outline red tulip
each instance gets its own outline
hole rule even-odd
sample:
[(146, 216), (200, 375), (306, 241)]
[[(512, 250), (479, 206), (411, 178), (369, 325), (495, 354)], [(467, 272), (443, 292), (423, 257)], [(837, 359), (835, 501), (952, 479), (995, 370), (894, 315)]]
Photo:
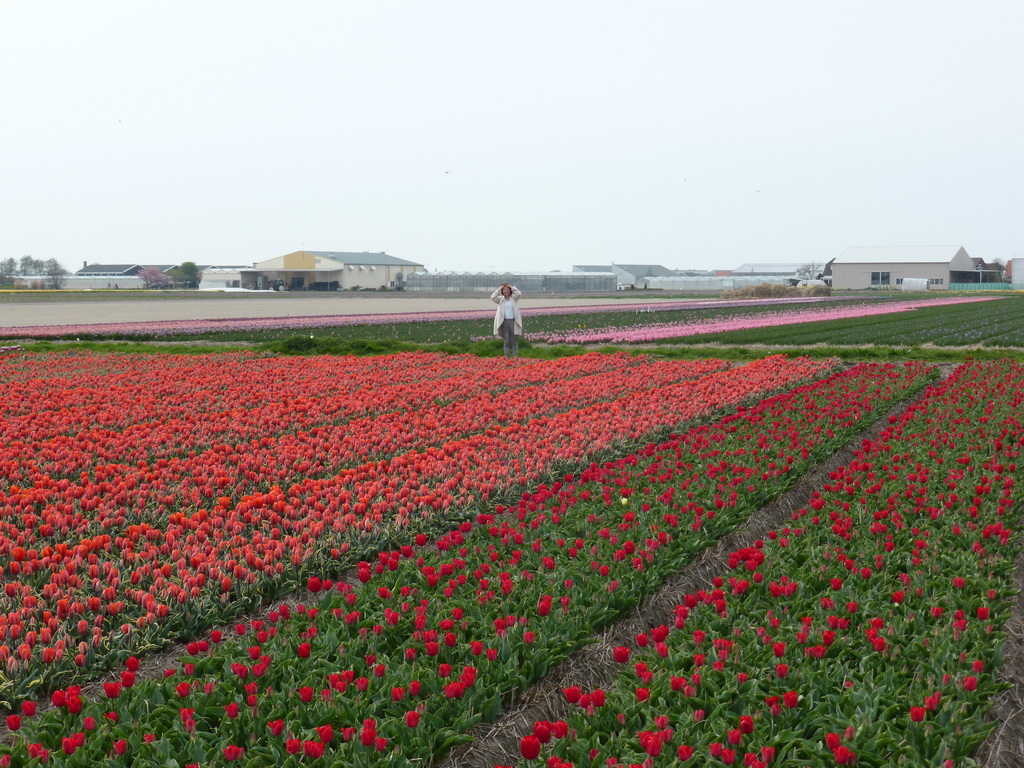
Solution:
[(539, 756), (541, 745), (540, 741), (535, 735), (531, 734), (522, 738), (520, 744), (520, 752), (523, 758), (527, 760), (531, 760), (535, 759)]
[(855, 763), (856, 759), (856, 753), (844, 746), (840, 746), (833, 750), (834, 759), (838, 765), (851, 765)]
[(551, 729), (549, 724), (545, 721), (537, 721), (534, 726), (533, 733), (542, 744), (545, 744), (549, 742), (551, 737)]
[(304, 741), (302, 744), (302, 749), (304, 756), (312, 758), (320, 758), (324, 753), (324, 744), (316, 741)]

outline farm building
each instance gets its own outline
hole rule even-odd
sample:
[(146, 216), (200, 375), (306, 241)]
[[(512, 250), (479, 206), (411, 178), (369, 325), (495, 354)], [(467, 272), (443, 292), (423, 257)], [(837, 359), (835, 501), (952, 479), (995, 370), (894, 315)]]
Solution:
[(978, 283), (982, 273), (975, 271), (975, 263), (962, 246), (924, 246), (902, 247), (871, 246), (867, 247), (848, 247), (831, 262), (832, 286), (836, 290), (885, 289), (900, 288), (904, 278), (927, 278), (929, 290), (947, 290), (951, 283)]
[(83, 267), (67, 277), (64, 282), (65, 287), (71, 289), (108, 289), (116, 287), (122, 289), (131, 289), (146, 288), (146, 283), (137, 275), (147, 269), (155, 268), (165, 273), (178, 265), (156, 264), (93, 264), (83, 263)]
[(657, 278), (672, 277), (676, 275), (675, 271), (658, 264), (620, 264), (612, 263), (608, 265), (575, 265), (571, 268), (573, 273), (603, 274), (610, 273), (615, 274), (618, 288), (649, 288), (648, 281)]
[(476, 273), (454, 272), (443, 272), (435, 273), (421, 272), (411, 275), (406, 282), (406, 290), (422, 292), (465, 293), (490, 293), (503, 283), (513, 284), (523, 292), (528, 294), (551, 293), (615, 292), (616, 284), (615, 274), (608, 272), (480, 272)]
[[(84, 263), (83, 267), (65, 279), (64, 286), (70, 289), (139, 289), (147, 287), (147, 281), (138, 276), (146, 270), (156, 269), (165, 274), (171, 274), (181, 264), (92, 264)], [(200, 273), (209, 270), (237, 270), (239, 267), (229, 267), (198, 263), (197, 267)]]
[(1007, 261), (1005, 273), (1006, 277), (1010, 282), (1012, 287), (1017, 290), (1024, 290), (1024, 257), (1014, 257)]
[(717, 293), (722, 291), (763, 284), (791, 285), (798, 279), (797, 272), (806, 264), (743, 264), (735, 270), (722, 270), (715, 272), (691, 270), (672, 270), (659, 265), (624, 265), (614, 263), (610, 265), (573, 265), (573, 273), (612, 273), (616, 276), (619, 289), (651, 289), (656, 290)]
[(689, 292), (719, 293), (726, 290), (733, 290), (760, 285), (790, 285), (794, 282), (792, 277), (766, 276), (755, 276), (681, 275), (676, 276), (651, 278), (646, 281), (646, 288), (659, 290)]
[(424, 265), (391, 256), (385, 253), (309, 251), (299, 251), (256, 263), (251, 267), (232, 269), (210, 269), (204, 271), (200, 289), (232, 288), (328, 291), (391, 288), (403, 288), (406, 278)]
[(622, 265), (612, 263), (612, 270), (616, 275), (620, 287), (648, 288), (648, 280), (675, 276), (675, 272), (660, 265), (642, 264), (634, 264)]
[(799, 277), (799, 271), (807, 264), (787, 263), (745, 263), (733, 270), (723, 270), (711, 272), (678, 271), (670, 275), (647, 278), (644, 283), (645, 288), (674, 291), (718, 293), (725, 290), (737, 290), (742, 288), (765, 284), (774, 285), (792, 285)]
[[(138, 273), (147, 268), (145, 264), (91, 264), (83, 263), (83, 267), (77, 271), (66, 280), (65, 285), (70, 288), (91, 288), (95, 289), (110, 288), (116, 285), (120, 288), (145, 288), (143, 281), (138, 278)], [(161, 270), (167, 267), (160, 265)]]

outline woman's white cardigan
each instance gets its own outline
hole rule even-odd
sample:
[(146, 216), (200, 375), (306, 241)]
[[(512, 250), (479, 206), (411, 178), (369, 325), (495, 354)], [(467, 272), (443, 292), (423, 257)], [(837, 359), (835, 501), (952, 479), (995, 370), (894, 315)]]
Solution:
[[(495, 316), (494, 325), (494, 336), (500, 336), (500, 329), (504, 319), (504, 309), (502, 305), (505, 300), (501, 293), (500, 288), (492, 293), (491, 298), (498, 306)], [(514, 334), (518, 336), (522, 335), (522, 320), (518, 304), (521, 293), (515, 286), (511, 286), (512, 290), (510, 300), (514, 308)]]

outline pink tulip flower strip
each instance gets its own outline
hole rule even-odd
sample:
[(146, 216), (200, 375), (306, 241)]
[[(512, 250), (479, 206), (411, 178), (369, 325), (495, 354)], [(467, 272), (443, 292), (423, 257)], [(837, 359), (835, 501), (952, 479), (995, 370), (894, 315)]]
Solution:
[(856, 318), (910, 311), (923, 307), (951, 305), (969, 302), (992, 300), (992, 297), (974, 297), (893, 302), (878, 304), (850, 306), (831, 306), (789, 310), (738, 317), (713, 317), (701, 320), (681, 323), (661, 323), (638, 327), (619, 328), (613, 327), (586, 329), (570, 333), (530, 334), (531, 340), (552, 343), (584, 344), (589, 343), (641, 343), (676, 337), (795, 324), (818, 321)]
[[(35, 326), (16, 326), (0, 327), (0, 338), (57, 338), (75, 335), (98, 334), (106, 336), (131, 335), (163, 336), (178, 334), (197, 334), (215, 332), (321, 328), (334, 326), (375, 325), (485, 319), (493, 316), (493, 308), (487, 309), (482, 301), (482, 310), (476, 310), (292, 317), (246, 318), (229, 318), (201, 320), (180, 320)], [(800, 297), (764, 300), (650, 302), (615, 305), (595, 305), (566, 307), (530, 308), (530, 314), (536, 316), (554, 316), (611, 312), (643, 312), (716, 309), (787, 304), (830, 303), (845, 300), (837, 297)]]

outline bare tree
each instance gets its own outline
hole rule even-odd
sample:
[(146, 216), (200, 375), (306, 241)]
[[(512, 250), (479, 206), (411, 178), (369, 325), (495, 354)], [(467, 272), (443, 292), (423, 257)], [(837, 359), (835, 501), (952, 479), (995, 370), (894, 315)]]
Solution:
[(46, 266), (46, 262), (42, 260), (36, 259), (27, 254), (22, 256), (19, 262), (19, 274), (23, 276), (41, 276), (45, 274)]
[(823, 265), (817, 262), (809, 262), (799, 267), (796, 271), (796, 277), (801, 280), (806, 280), (819, 279), (823, 269)]
[(65, 287), (68, 272), (60, 262), (52, 258), (45, 261), (43, 273), (47, 279), (48, 288), (55, 290), (59, 290)]
[(16, 258), (10, 257), (0, 261), (0, 286), (6, 286), (13, 285), (14, 278), (18, 273), (18, 264)]

